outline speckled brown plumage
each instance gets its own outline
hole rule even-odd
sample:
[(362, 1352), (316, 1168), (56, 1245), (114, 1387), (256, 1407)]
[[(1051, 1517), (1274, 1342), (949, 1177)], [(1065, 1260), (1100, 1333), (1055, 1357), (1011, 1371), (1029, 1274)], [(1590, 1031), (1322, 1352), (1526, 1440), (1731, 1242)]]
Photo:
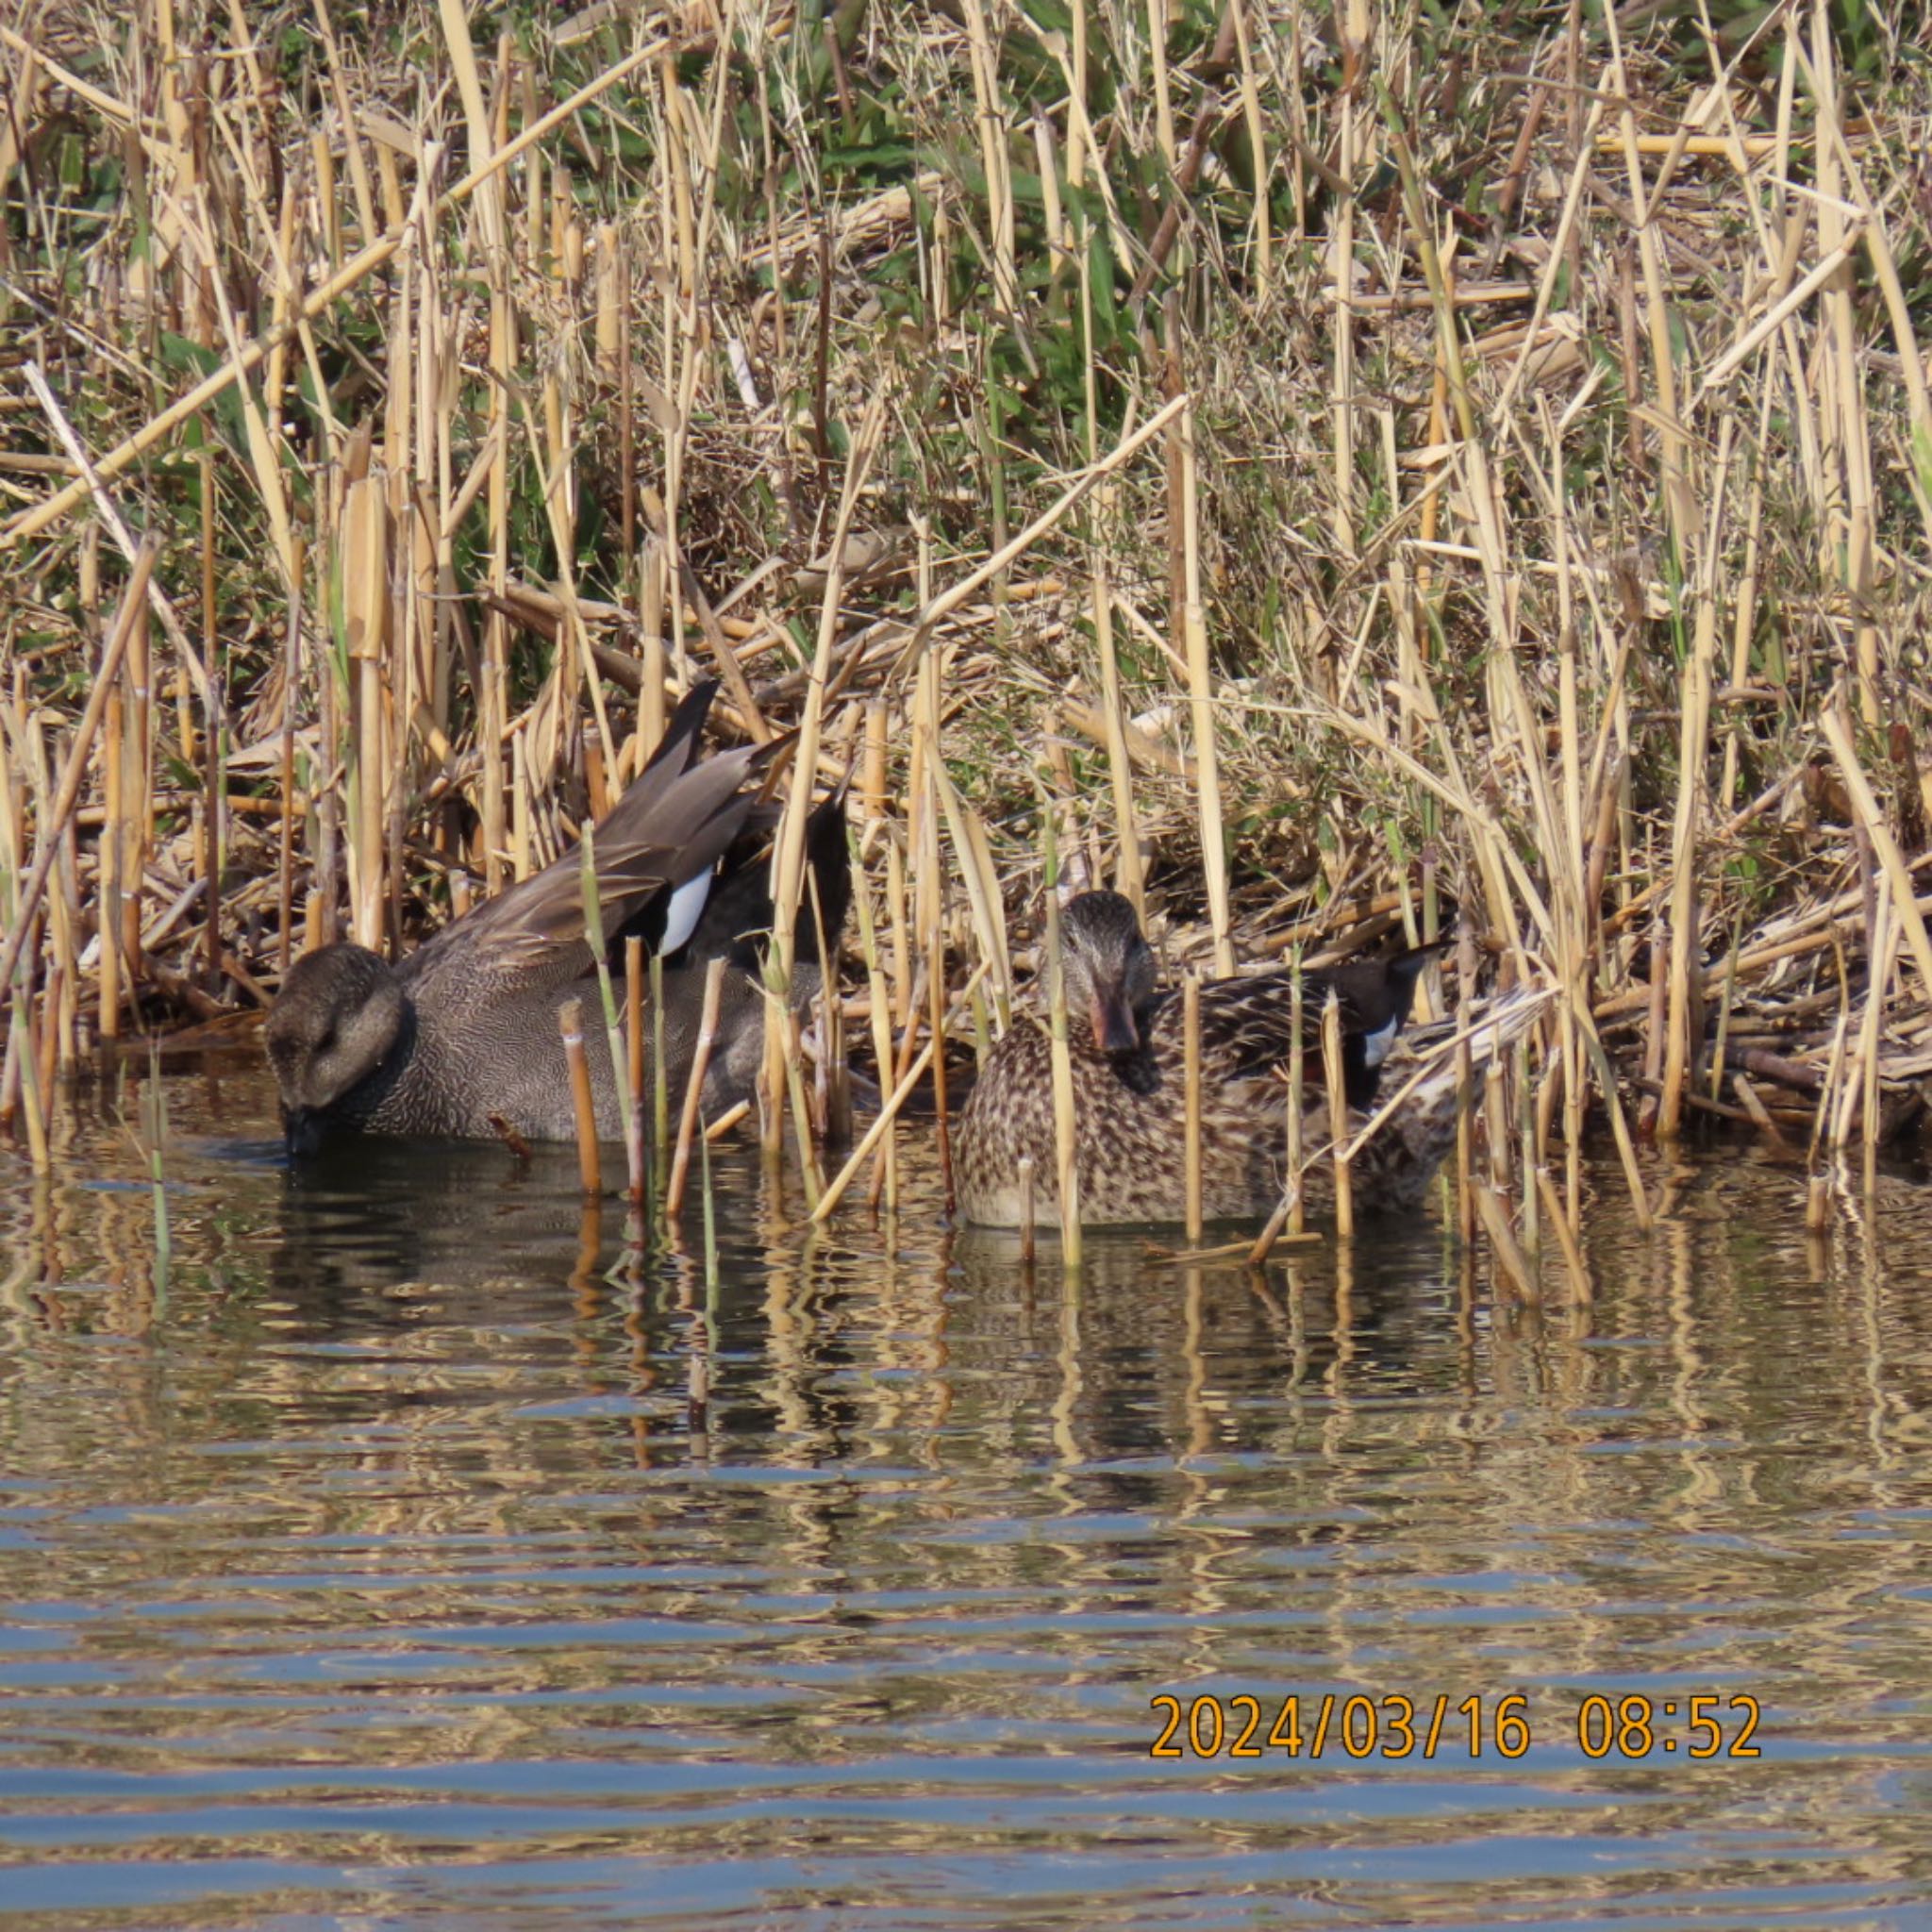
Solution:
[[(1183, 999), (1154, 991), (1152, 959), (1127, 902), (1111, 893), (1086, 893), (1069, 902), (1062, 919), (1080, 1218), (1088, 1224), (1173, 1221), (1185, 1214)], [(1246, 1218), (1271, 1212), (1282, 1196), (1286, 1160), (1286, 1063), (1291, 1048), (1293, 974), (1274, 971), (1203, 985), (1200, 993), (1203, 1210), (1208, 1219)], [(1023, 1018), (994, 1048), (959, 1118), (955, 1153), (958, 1205), (970, 1222), (1011, 1225), (1021, 1218), (1021, 1159), (1033, 1162), (1035, 1212), (1043, 1224), (1058, 1215), (1051, 1041), (1043, 1024)], [(1304, 976), (1304, 1024), (1313, 1033), (1331, 991), (1340, 1005), (1348, 1099), (1358, 1112), (1371, 1105), (1407, 1011), (1424, 952)], [(1362, 1151), (1354, 1171), (1357, 1198), (1365, 1208), (1412, 1207), (1454, 1140), (1454, 1072), (1423, 1082)], [(1326, 1099), (1316, 1090), (1303, 1138), (1311, 1153), (1328, 1141)], [(1304, 1177), (1309, 1194), (1325, 1191), (1329, 1178), (1317, 1168)], [(1318, 1045), (1304, 1063), (1311, 1088), (1322, 1074)]]

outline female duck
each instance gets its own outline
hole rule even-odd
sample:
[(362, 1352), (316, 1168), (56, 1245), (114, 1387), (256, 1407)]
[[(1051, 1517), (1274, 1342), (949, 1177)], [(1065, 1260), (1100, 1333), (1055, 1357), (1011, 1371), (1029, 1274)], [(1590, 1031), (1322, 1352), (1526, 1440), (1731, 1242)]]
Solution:
[[(1062, 964), (1068, 1007), (1080, 1217), (1087, 1224), (1179, 1220), (1185, 1212), (1183, 1001), (1156, 988), (1156, 963), (1129, 901), (1111, 891), (1088, 891), (1070, 899), (1061, 915)], [(1292, 973), (1279, 970), (1203, 985), (1199, 1001), (1204, 1212), (1211, 1220), (1271, 1212), (1283, 1191), (1286, 1088), (1281, 1077), (1291, 1050)], [(1021, 1219), (1020, 1160), (1031, 1158), (1036, 1213), (1046, 1222), (1058, 1213), (1050, 1040), (1043, 1025), (1022, 1019), (995, 1046), (961, 1114), (955, 1171), (959, 1207), (968, 1221), (1009, 1226)], [(1365, 1109), (1374, 1097), (1385, 1060), (1409, 1012), (1417, 980), (1432, 948), (1417, 948), (1387, 959), (1303, 974), (1305, 1025), (1314, 1037), (1330, 992), (1339, 1000), (1346, 1095), (1351, 1108)], [(1394, 1121), (1365, 1148), (1357, 1188), (1370, 1205), (1407, 1205), (1417, 1200), (1453, 1138), (1453, 1108), (1441, 1132), (1411, 1133), (1423, 1119)], [(1311, 1084), (1323, 1075), (1318, 1045), (1306, 1061)], [(1310, 1148), (1326, 1140), (1326, 1129), (1310, 1124)]]

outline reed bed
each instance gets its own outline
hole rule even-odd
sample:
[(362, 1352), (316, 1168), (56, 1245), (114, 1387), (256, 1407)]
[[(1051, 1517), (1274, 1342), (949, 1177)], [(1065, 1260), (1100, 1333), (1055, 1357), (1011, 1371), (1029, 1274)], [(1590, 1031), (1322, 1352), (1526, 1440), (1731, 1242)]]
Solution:
[[(1576, 1147), (1607, 1128), (1643, 1212), (1639, 1141), (1733, 1122), (1819, 1175), (1916, 1127), (1932, 1071), (1924, 631), (1932, 501), (1924, 144), (1932, 82), (1882, 9), (1664, 6), (1628, 23), (1573, 5), (1161, 4), (615, 7), (556, 18), (393, 0), (348, 18), (324, 1), (26, 0), (0, 28), (0, 882), (7, 1024), (0, 1125), (42, 1157), (61, 1074), (130, 1035), (244, 1024), (304, 947), (346, 935), (391, 952), (566, 850), (650, 753), (672, 684), (715, 675), (727, 733), (798, 736), (773, 872), (781, 905), (799, 905), (809, 789), (856, 774), (857, 953), (837, 1014), (793, 1016), (790, 940), (774, 949), (767, 1145), (796, 1144), (821, 1214), (848, 1195), (858, 1162), (816, 1166), (843, 1039), (890, 1103), (860, 1141), (874, 1204), (896, 1198), (900, 1109), (923, 1083), (964, 1074), (1050, 966), (1041, 860), (1133, 895), (1189, 974), (1298, 953), (1313, 964), (1457, 928), (1454, 996), (1529, 985), (1550, 994), (1522, 1062), (1472, 1084), (1457, 1181), (1525, 1293), (1541, 1241), (1578, 1276)], [(658, 1079), (652, 1144), (683, 1192), (697, 1120)], [(644, 1001), (635, 967), (606, 1027), (640, 1109)]]

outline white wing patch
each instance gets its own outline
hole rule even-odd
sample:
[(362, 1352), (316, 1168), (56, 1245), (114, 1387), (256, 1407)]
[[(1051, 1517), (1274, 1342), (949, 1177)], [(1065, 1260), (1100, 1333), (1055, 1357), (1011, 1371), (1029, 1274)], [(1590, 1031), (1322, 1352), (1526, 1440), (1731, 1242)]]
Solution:
[(1363, 1054), (1366, 1067), (1371, 1070), (1378, 1069), (1386, 1058), (1392, 1046), (1399, 1028), (1399, 1020), (1391, 1019), (1382, 1029), (1362, 1035)]
[(689, 941), (704, 911), (715, 875), (714, 871), (708, 868), (673, 891), (667, 908), (665, 929), (658, 950), (664, 955), (675, 953)]

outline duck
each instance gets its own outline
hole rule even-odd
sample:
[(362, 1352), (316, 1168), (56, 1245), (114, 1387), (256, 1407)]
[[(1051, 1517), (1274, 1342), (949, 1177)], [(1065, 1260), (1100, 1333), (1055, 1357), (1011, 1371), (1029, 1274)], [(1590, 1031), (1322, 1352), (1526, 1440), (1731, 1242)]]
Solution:
[[(719, 685), (696, 682), (676, 707), (657, 751), (592, 833), (603, 934), (596, 951), (585, 939), (580, 857), (576, 850), (458, 918), (398, 963), (348, 941), (315, 949), (292, 964), (265, 1018), (265, 1045), (278, 1088), (286, 1148), (293, 1158), (315, 1153), (326, 1140), (348, 1134), (478, 1139), (508, 1134), (529, 1141), (574, 1141), (576, 1119), (558, 1014), (572, 998), (584, 1002), (588, 1059), (599, 1137), (622, 1136), (621, 1097), (601, 1033), (596, 969), (600, 951), (622, 977), (625, 940), (635, 935), (662, 958), (665, 1074), (675, 1106), (695, 1054), (708, 963), (720, 957), (729, 963), (703, 1102), (713, 1114), (749, 1094), (762, 1058), (765, 995), (755, 978), (773, 917), (763, 847), (776, 815), (754, 785), (788, 739), (700, 757), (701, 731)], [(807, 824), (807, 856), (814, 879), (797, 921), (792, 998), (802, 1008), (815, 993), (822, 978), (819, 935), (835, 943), (850, 900), (843, 787), (814, 807)]]
[[(1083, 1226), (1179, 1221), (1186, 1213), (1184, 1000), (1158, 986), (1156, 960), (1129, 899), (1097, 889), (1069, 898), (1060, 918), (1080, 1218)], [(1282, 1199), (1286, 1175), (1286, 1070), (1291, 1048), (1294, 971), (1278, 969), (1204, 983), (1198, 992), (1203, 1216), (1224, 1221), (1269, 1214)], [(992, 1048), (961, 1111), (954, 1141), (956, 1200), (965, 1222), (1011, 1226), (1023, 1219), (1021, 1160), (1031, 1159), (1033, 1210), (1043, 1224), (1059, 1215), (1050, 1037), (1045, 1024), (1022, 1016)], [(1440, 943), (1300, 974), (1309, 1087), (1323, 1080), (1319, 1027), (1330, 995), (1339, 1005), (1345, 1101), (1358, 1117), (1373, 1105), (1412, 1007), (1418, 979)], [(1430, 1088), (1426, 1080), (1362, 1150), (1353, 1170), (1357, 1205), (1389, 1209), (1414, 1207), (1455, 1138), (1454, 1075)], [(1306, 1144), (1314, 1152), (1329, 1140), (1325, 1097), (1310, 1109)]]

